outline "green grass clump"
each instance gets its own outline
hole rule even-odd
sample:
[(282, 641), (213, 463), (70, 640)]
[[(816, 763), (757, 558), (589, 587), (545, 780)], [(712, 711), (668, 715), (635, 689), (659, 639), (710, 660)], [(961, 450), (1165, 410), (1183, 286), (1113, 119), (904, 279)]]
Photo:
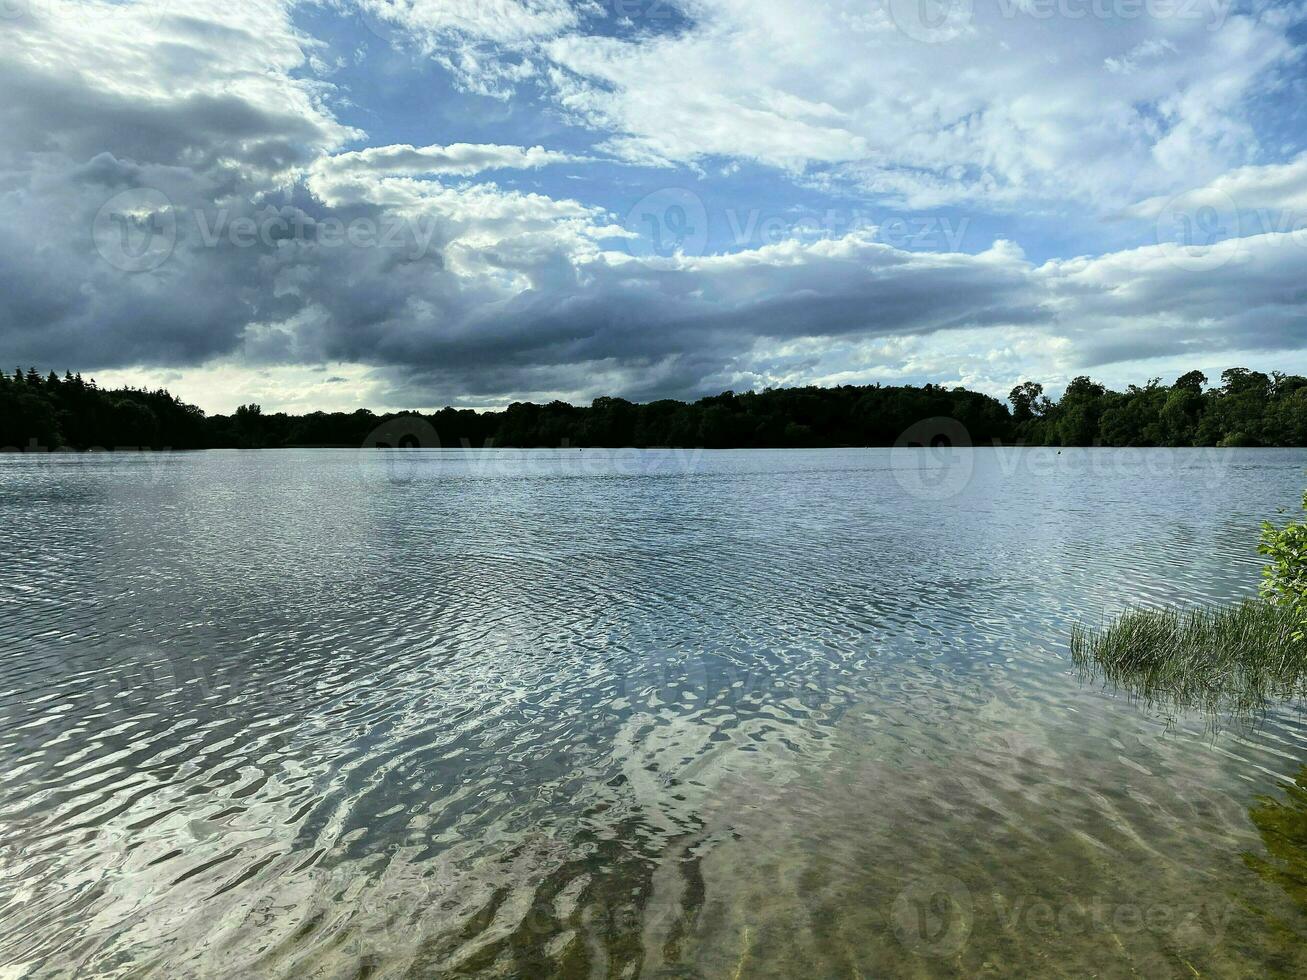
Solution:
[(1307, 695), (1307, 643), (1295, 636), (1303, 627), (1294, 611), (1263, 601), (1247, 601), (1231, 607), (1174, 609), (1133, 609), (1100, 630), (1077, 625), (1071, 632), (1072, 657), (1084, 673), (1103, 676), (1109, 682), (1151, 701), (1169, 701), (1178, 705), (1239, 710), (1258, 709), (1273, 700), (1299, 699)]

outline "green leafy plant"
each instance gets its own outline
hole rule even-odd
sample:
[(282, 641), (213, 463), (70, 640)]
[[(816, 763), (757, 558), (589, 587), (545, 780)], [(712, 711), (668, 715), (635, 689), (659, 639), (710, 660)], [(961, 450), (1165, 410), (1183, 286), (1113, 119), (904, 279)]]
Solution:
[[(1264, 568), (1261, 593), (1264, 598), (1282, 608), (1291, 611), (1299, 625), (1294, 635), (1295, 640), (1302, 641), (1307, 634), (1307, 523), (1291, 521), (1283, 529), (1264, 521), (1258, 552), (1270, 558), (1270, 563)], [(1307, 512), (1307, 492), (1303, 499), (1303, 509)]]

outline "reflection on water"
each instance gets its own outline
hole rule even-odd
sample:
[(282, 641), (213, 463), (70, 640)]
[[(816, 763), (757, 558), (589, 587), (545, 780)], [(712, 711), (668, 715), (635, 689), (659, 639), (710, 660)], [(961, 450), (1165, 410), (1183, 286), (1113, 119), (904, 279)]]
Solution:
[(0, 976), (646, 976), (1301, 975), (1306, 968), (1302, 849), (1307, 739), (1296, 707), (1275, 707), (1256, 723), (1212, 732), (1200, 714), (1159, 712), (1080, 680), (1065, 650), (1071, 622), (1103, 619), (1129, 603), (1226, 601), (1255, 590), (1257, 521), (1298, 500), (1307, 452), (1094, 451), (601, 453), (548, 452), (293, 452), (0, 458), (0, 816)]

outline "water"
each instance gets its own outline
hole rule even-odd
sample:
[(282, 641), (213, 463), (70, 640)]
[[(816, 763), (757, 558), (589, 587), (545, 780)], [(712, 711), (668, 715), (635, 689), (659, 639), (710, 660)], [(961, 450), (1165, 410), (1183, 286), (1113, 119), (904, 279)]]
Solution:
[(938, 457), (929, 451), (587, 452), (342, 452), (0, 456), (0, 977), (704, 976), (1301, 975), (1307, 970), (1307, 735), (1297, 707), (1275, 706), (1262, 718), (1219, 720), (1146, 704), (1078, 676), (1066, 650), (1069, 627), (1136, 603), (1226, 601), (1255, 591), (1257, 522), (1298, 504), (1306, 451), (987, 450)]

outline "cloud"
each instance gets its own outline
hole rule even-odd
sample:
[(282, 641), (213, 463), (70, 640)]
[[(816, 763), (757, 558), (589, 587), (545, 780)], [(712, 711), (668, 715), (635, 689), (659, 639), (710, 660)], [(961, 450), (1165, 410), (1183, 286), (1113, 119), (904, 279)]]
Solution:
[[(1302, 154), (1290, 161), (1281, 164), (1244, 166), (1222, 174), (1201, 186), (1185, 190), (1179, 198), (1186, 211), (1202, 207), (1214, 208), (1219, 212), (1266, 210), (1285, 211), (1307, 217), (1307, 154)], [(1175, 201), (1175, 196), (1153, 196), (1124, 210), (1126, 215), (1151, 219), (1161, 216)]]
[[(1169, 359), (1205, 366), (1233, 352), (1271, 352), (1288, 364), (1303, 345), (1307, 245), (1295, 227), (1276, 227), (1195, 250), (1166, 241), (1089, 256), (1035, 261), (1004, 239), (976, 254), (915, 252), (886, 245), (871, 227), (720, 255), (641, 256), (615, 214), (581, 194), (522, 190), (485, 177), (587, 160), (562, 150), (506, 143), (363, 146), (366, 134), (336, 118), (344, 95), (312, 74), (322, 45), (295, 27), (288, 6), (197, 3), (153, 20), (143, 5), (58, 4), (0, 34), (0, 126), (0, 348), (9, 359), (56, 369), (214, 371), (196, 390), (300, 408), (322, 405), (502, 404), (515, 398), (666, 397), (781, 383), (951, 379), (998, 391), (1019, 377), (1057, 378), (1091, 367), (1116, 376)], [(957, 50), (905, 37), (881, 9), (831, 3), (687, 3), (683, 29), (630, 39), (584, 35), (576, 8), (556, 3), (463, 5), (430, 1), (396, 4), (385, 14), (433, 52), (534, 65), (533, 83), (569, 118), (603, 133), (605, 150), (633, 161), (690, 164), (717, 157), (766, 163), (806, 186), (837, 185), (882, 199), (935, 202), (985, 197), (988, 207), (1038, 208), (1048, 198), (1093, 200), (1143, 222), (1165, 215), (1171, 189), (1238, 198), (1241, 208), (1307, 205), (1305, 159), (1225, 168), (1248, 129), (1245, 99), (1285, 56), (1284, 20), (1232, 18), (1214, 38), (1179, 24), (1156, 44), (1157, 24), (1128, 24), (1119, 37), (1051, 25), (1047, 44), (1000, 49), (998, 26), (984, 18), (959, 31)]]
[(579, 18), (577, 7), (566, 0), (481, 0), (471, 3), (454, 0), (357, 0), (356, 6), (373, 22), (404, 30), (414, 37), (433, 43), (443, 35), (504, 43), (510, 43), (555, 35), (578, 24)]
[[(1259, 153), (1251, 106), (1270, 95), (1298, 55), (1289, 35), (1303, 15), (1300, 7), (1255, 9), (1233, 16), (1227, 4), (969, 4), (945, 37), (912, 20), (922, 6), (897, 0), (712, 0), (667, 1), (689, 27), (660, 33), (650, 17), (647, 31), (631, 38), (581, 30), (562, 20), (498, 49), (515, 65), (531, 61), (530, 85), (543, 85), (570, 120), (604, 135), (604, 150), (638, 165), (697, 165), (716, 156), (751, 161), (803, 179), (838, 184), (911, 209), (957, 203), (1004, 211), (1035, 200), (1109, 212), (1147, 196), (1207, 180)], [(482, 48), (478, 68), (494, 64), (495, 47)], [(468, 35), (442, 34), (448, 44)]]
[(562, 0), (356, 0), (336, 0), (342, 8), (358, 15), (375, 37), (392, 46), (415, 48), (438, 62), (464, 91), (507, 100), (518, 85), (539, 74), (532, 57), (536, 43), (579, 26), (582, 11), (593, 5)]
[(1307, 328), (1307, 237), (1301, 231), (1247, 236), (1213, 248), (1205, 253), (1215, 260), (1196, 267), (1180, 247), (1167, 243), (1086, 259), (1054, 260), (1035, 272), (1036, 280), (1049, 291), (1051, 308), (1057, 313), (1055, 323), (1076, 341), (1075, 358), (1086, 368), (1149, 357), (1176, 355), (1204, 356), (1227, 350), (1294, 351), (1302, 347)]
[(213, 182), (217, 191), (288, 176), (313, 158), (363, 134), (339, 124), (325, 106), (330, 88), (297, 75), (314, 43), (292, 31), (285, 7), (260, 0), (238, 6), (199, 0), (157, 20), (155, 3), (120, 4), (64, 1), (29, 5), (0, 32), (0, 83), (5, 90), (0, 116), (6, 135), (0, 150), (0, 165), (15, 170), (60, 159), (81, 163), (101, 153), (160, 166), (178, 166)]
[[(1157, 245), (1120, 254), (1034, 266), (1004, 242), (977, 256), (909, 253), (857, 237), (807, 244), (790, 242), (732, 256), (635, 261), (608, 253), (581, 268), (565, 289), (525, 292), (496, 309), (493, 323), (474, 317), (466, 329), (420, 341), (393, 375), (418, 392), (459, 387), (472, 394), (489, 395), (506, 387), (576, 395), (597, 394), (596, 381), (635, 397), (700, 394), (726, 387), (839, 380), (1004, 378), (1000, 385), (1023, 373), (1055, 379), (1081, 369), (1167, 356), (1209, 364), (1227, 350), (1293, 351), (1301, 346), (1307, 247), (1284, 236), (1264, 236), (1244, 243), (1248, 252), (1220, 269), (1200, 273), (1175, 265), (1169, 246)], [(963, 366), (984, 360), (980, 374)], [(1248, 303), (1254, 289), (1262, 300)]]
[(1111, 72), (1119, 74), (1130, 74), (1139, 70), (1142, 65), (1151, 60), (1163, 59), (1168, 55), (1176, 55), (1180, 53), (1175, 44), (1165, 38), (1149, 38), (1119, 57), (1108, 57), (1104, 59), (1104, 65)]
[(320, 159), (314, 165), (315, 172), (327, 178), (366, 175), (385, 176), (456, 175), (469, 176), (488, 170), (511, 169), (537, 169), (548, 165), (572, 162), (584, 162), (587, 158), (545, 149), (539, 146), (529, 148), (490, 144), (471, 144), (460, 143), (447, 146), (434, 145), (418, 148), (405, 144), (376, 147), (342, 153)]
[(101, 365), (127, 362), (192, 363), (232, 348), (252, 318), (281, 315), (286, 305), (277, 294), (240, 286), (250, 256), (226, 248), (194, 248), (195, 228), (188, 222), (167, 265), (156, 274), (131, 276), (103, 260), (96, 247), (97, 216), (109, 201), (147, 197), (167, 202), (159, 221), (222, 210), (232, 217), (262, 210), (261, 197), (291, 188), (301, 167), (361, 134), (337, 121), (324, 106), (329, 90), (297, 75), (314, 43), (292, 30), (285, 7), (260, 1), (239, 6), (196, 0), (179, 13), (150, 4), (58, 3), (28, 5), (0, 31), (0, 82), (6, 93), (0, 112), (6, 135), (0, 147), (0, 248), (3, 294), (0, 298), (0, 344), (15, 356)]

